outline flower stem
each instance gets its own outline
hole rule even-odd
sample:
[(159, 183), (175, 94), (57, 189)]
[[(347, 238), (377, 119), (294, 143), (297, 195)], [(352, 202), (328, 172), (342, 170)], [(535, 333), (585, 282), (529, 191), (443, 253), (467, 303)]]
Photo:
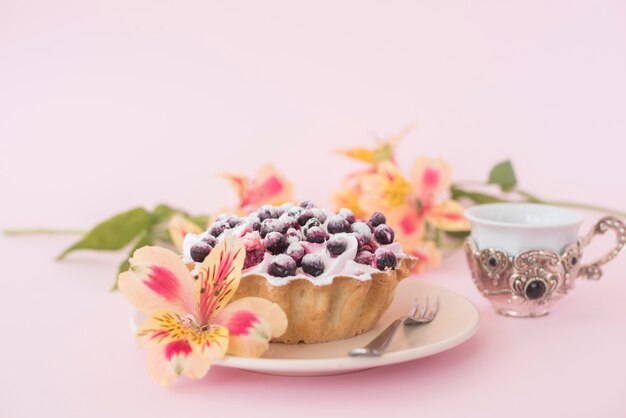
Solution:
[(59, 229), (37, 228), (26, 228), (24, 229), (8, 229), (3, 231), (5, 235), (11, 236), (34, 235), (74, 235), (86, 233), (84, 230), (70, 229)]
[(576, 202), (558, 201), (545, 201), (540, 203), (573, 208), (593, 211), (596, 212), (614, 215), (619, 217), (626, 218), (626, 212), (619, 211), (614, 209), (600, 206), (580, 203)]

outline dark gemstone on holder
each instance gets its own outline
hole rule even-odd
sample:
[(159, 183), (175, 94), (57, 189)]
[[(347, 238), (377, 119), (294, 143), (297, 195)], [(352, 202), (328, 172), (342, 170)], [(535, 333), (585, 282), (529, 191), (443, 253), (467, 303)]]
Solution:
[(571, 258), (571, 262), (572, 266), (576, 265), (578, 261), (577, 256), (576, 258), (575, 256)]
[(200, 241), (191, 247), (190, 251), (190, 255), (193, 261), (201, 263), (208, 256), (211, 251), (213, 247), (206, 242)]
[(494, 257), (490, 257), (488, 260), (488, 262), (491, 267), (495, 267), (498, 263), (497, 264), (497, 259)]
[(539, 299), (543, 297), (546, 291), (546, 283), (542, 280), (533, 280), (527, 284), (525, 290), (526, 297), (531, 300), (535, 300)]
[(271, 261), (268, 269), (268, 273), (273, 276), (280, 277), (286, 277), (295, 275), (296, 269), (297, 268), (296, 263), (291, 257), (283, 254), (280, 254)]

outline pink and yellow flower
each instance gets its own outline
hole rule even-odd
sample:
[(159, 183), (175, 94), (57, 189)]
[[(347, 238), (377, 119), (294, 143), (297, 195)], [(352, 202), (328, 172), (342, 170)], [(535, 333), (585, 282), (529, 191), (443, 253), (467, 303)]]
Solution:
[(236, 174), (225, 174), (224, 176), (231, 184), (235, 188), (239, 201), (236, 208), (224, 211), (241, 215), (246, 214), (264, 204), (278, 205), (292, 200), (292, 185), (277, 171), (273, 165), (269, 164), (261, 168), (254, 179), (250, 179), (244, 176)]
[(119, 289), (130, 303), (149, 316), (137, 330), (138, 343), (149, 347), (147, 361), (150, 374), (160, 384), (169, 386), (180, 374), (195, 379), (202, 378), (207, 372), (212, 362), (229, 354), (239, 356), (260, 356), (269, 346), (270, 339), (281, 335), (285, 331), (287, 324), (286, 316), (279, 306), (265, 299), (248, 297), (229, 303), (239, 285), (245, 253), (242, 243), (233, 237), (228, 237), (214, 248), (202, 264), (198, 276), (193, 276), (175, 253), (161, 247), (144, 247), (136, 251), (130, 261), (131, 269), (119, 275)]
[(426, 265), (435, 265), (440, 262), (441, 256), (431, 236), (425, 236), (426, 232), (434, 230), (449, 231), (468, 231), (469, 225), (463, 214), (464, 207), (454, 200), (438, 200), (450, 187), (450, 166), (442, 159), (432, 159), (421, 157), (414, 162), (411, 173), (411, 178), (406, 178), (395, 163), (390, 160), (380, 161), (371, 172), (362, 174), (359, 178), (359, 185), (353, 189), (353, 195), (358, 195), (357, 206), (365, 213), (371, 214), (376, 211), (381, 211), (387, 216), (387, 222), (397, 230), (397, 239), (407, 251), (422, 258), (417, 268), (421, 269)]
[(190, 221), (180, 214), (175, 214), (169, 221), (167, 226), (170, 237), (175, 247), (178, 251), (182, 251), (182, 245), (184, 237), (189, 233), (198, 234), (204, 231), (197, 225)]

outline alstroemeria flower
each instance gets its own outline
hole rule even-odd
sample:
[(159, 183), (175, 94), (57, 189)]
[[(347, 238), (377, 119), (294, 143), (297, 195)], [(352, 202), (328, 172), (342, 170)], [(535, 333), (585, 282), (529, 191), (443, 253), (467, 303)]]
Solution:
[(447, 191), (450, 185), (451, 169), (446, 161), (439, 159), (431, 159), (424, 157), (420, 157), (414, 163), (412, 170), (412, 174), (413, 192), (417, 199), (418, 209), (426, 221), (430, 223), (437, 228), (446, 231), (467, 231), (470, 227), (468, 222), (464, 216), (464, 209), (462, 205), (454, 200), (436, 201), (437, 197)]
[(199, 234), (203, 231), (199, 226), (190, 221), (183, 216), (179, 214), (175, 214), (168, 222), (168, 231), (171, 239), (175, 247), (178, 251), (182, 251), (182, 245), (184, 237), (189, 233), (195, 234)]
[(169, 386), (180, 374), (194, 379), (203, 378), (214, 360), (229, 354), (240, 356), (259, 356), (268, 348), (270, 339), (282, 335), (287, 327), (287, 318), (279, 306), (265, 299), (250, 297), (240, 299), (228, 304), (239, 286), (245, 253), (242, 243), (230, 235), (211, 251), (202, 264), (198, 276), (193, 276), (175, 253), (161, 247), (144, 247), (136, 251), (130, 261), (131, 269), (119, 275), (119, 288), (123, 295), (139, 310), (148, 314), (149, 318), (142, 323), (137, 332), (138, 342), (149, 347), (147, 362), (150, 374), (160, 384)]
[(369, 164), (376, 165), (384, 161), (388, 161), (395, 162), (395, 150), (398, 144), (414, 127), (410, 125), (401, 131), (382, 141), (372, 148), (356, 147), (338, 150), (340, 154)]
[(292, 185), (277, 171), (273, 165), (269, 164), (261, 168), (254, 179), (250, 179), (244, 176), (235, 174), (225, 174), (224, 177), (228, 179), (237, 192), (239, 202), (236, 208), (225, 211), (231, 213), (236, 213), (240, 215), (246, 214), (264, 204), (278, 205), (292, 200)]
[(424, 229), (423, 215), (415, 204), (412, 192), (412, 184), (404, 176), (396, 165), (388, 160), (378, 164), (376, 171), (370, 174), (362, 176), (360, 187), (362, 193), (359, 199), (359, 205), (368, 213), (379, 211), (384, 213), (389, 224), (396, 228), (399, 233), (397, 238), (404, 248), (414, 248), (422, 242)]
[(407, 179), (392, 161), (379, 162), (374, 172), (360, 176), (359, 194), (358, 205), (367, 213), (382, 211), (387, 218), (387, 222), (397, 231), (396, 238), (407, 252), (421, 258), (416, 268), (420, 271), (426, 265), (433, 266), (440, 262), (441, 256), (430, 235), (424, 236), (429, 231), (428, 226), (445, 231), (469, 231), (469, 225), (463, 214), (463, 206), (453, 200), (436, 200), (448, 190), (450, 182), (450, 167), (445, 161), (437, 159), (419, 158), (415, 161), (411, 174), (411, 180)]

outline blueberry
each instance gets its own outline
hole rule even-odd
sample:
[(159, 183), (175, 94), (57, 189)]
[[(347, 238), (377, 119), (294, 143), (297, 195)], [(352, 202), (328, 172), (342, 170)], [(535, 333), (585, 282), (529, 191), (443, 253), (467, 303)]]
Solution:
[(391, 244), (394, 240), (394, 230), (385, 224), (381, 224), (376, 227), (374, 232), (374, 236), (379, 243), (384, 245)]
[(230, 228), (229, 224), (225, 221), (217, 221), (210, 226), (208, 230), (209, 234), (214, 235), (212, 236), (217, 237), (221, 235), (225, 230)]
[(209, 254), (213, 248), (211, 245), (203, 241), (199, 241), (199, 242), (193, 245), (190, 250), (190, 255), (193, 261), (201, 263)]
[(291, 228), (290, 227), (285, 234), (286, 239), (288, 244), (292, 244), (292, 243), (301, 241), (302, 237), (301, 233), (297, 229)]
[(304, 248), (300, 242), (296, 242), (289, 245), (285, 252), (285, 254), (289, 256), (299, 265), (306, 252)]
[(378, 248), (374, 254), (373, 266), (381, 270), (385, 270), (394, 269), (397, 264), (397, 259), (394, 253), (387, 249), (382, 248)]
[(308, 274), (315, 277), (323, 273), (325, 268), (323, 261), (320, 255), (316, 254), (306, 254), (302, 259), (301, 263), (303, 271)]
[(288, 215), (293, 216), (297, 218), (300, 213), (304, 210), (302, 207), (298, 206), (292, 206), (287, 212)]
[(287, 247), (287, 242), (285, 237), (282, 233), (278, 232), (269, 232), (265, 237), (263, 241), (264, 246), (270, 253), (274, 255), (282, 253)]
[(305, 209), (311, 209), (315, 207), (315, 205), (312, 201), (308, 200), (303, 200), (305, 201), (300, 202), (299, 206)]
[(318, 219), (316, 218), (310, 218), (302, 228), (302, 232), (306, 235), (306, 232), (312, 227), (316, 227), (314, 226), (320, 227), (321, 225)]
[(314, 212), (310, 209), (305, 209), (298, 215), (297, 220), (299, 224), (299, 225), (304, 226), (307, 222), (310, 219), (315, 217), (315, 216)]
[(258, 217), (259, 217), (261, 221), (272, 218), (277, 218), (277, 215), (276, 210), (273, 206), (269, 205), (264, 205), (257, 210)]
[(261, 226), (261, 219), (256, 216), (250, 216), (249, 218), (248, 216), (247, 222), (250, 227), (253, 231), (259, 231)]
[(238, 216), (234, 215), (229, 215), (225, 220), (225, 222), (227, 222), (230, 228), (234, 228), (235, 227), (241, 223), (241, 219)]
[(332, 256), (338, 256), (343, 253), (344, 253), (347, 248), (347, 239), (342, 236), (333, 236), (328, 239), (327, 246), (328, 253)]
[(370, 220), (371, 224), (375, 227), (382, 224), (386, 224), (386, 217), (380, 212), (374, 212), (370, 218)]
[(352, 210), (346, 208), (342, 208), (338, 213), (339, 216), (341, 216), (347, 220), (350, 224), (355, 223), (356, 219), (355, 215)]
[(324, 229), (319, 226), (313, 226), (306, 231), (305, 236), (307, 241), (317, 243), (324, 243), (328, 238), (328, 234)]
[(289, 215), (285, 213), (285, 214), (281, 215), (278, 220), (283, 223), (283, 228), (286, 230), (290, 228), (298, 228), (300, 227), (297, 221), (296, 217)]
[(284, 226), (283, 222), (277, 219), (269, 218), (261, 222), (261, 226), (259, 231), (262, 238), (264, 238), (268, 233), (273, 232), (278, 232), (282, 233), (286, 232), (286, 228)]
[(372, 252), (368, 251), (361, 251), (356, 255), (355, 260), (358, 263), (367, 265), (371, 265), (373, 259), (373, 255)]
[(280, 254), (271, 261), (268, 269), (268, 273), (273, 276), (280, 277), (286, 277), (295, 275), (296, 269), (297, 268), (296, 263), (291, 257), (283, 254)]
[(329, 219), (327, 226), (328, 232), (334, 234), (339, 233), (346, 232), (350, 231), (350, 224), (345, 218), (340, 215), (335, 215)]
[(202, 241), (212, 246), (213, 247), (215, 247), (218, 243), (217, 239), (213, 236), (212, 235), (208, 235), (203, 238), (202, 237)]
[(364, 222), (360, 221), (357, 221), (352, 224), (350, 229), (354, 234), (357, 239), (359, 246), (360, 247), (370, 242), (372, 237), (372, 233), (368, 225)]
[(327, 215), (326, 214), (323, 210), (315, 208), (311, 209), (314, 215), (319, 221), (322, 225), (323, 224), (325, 223), (327, 219)]

